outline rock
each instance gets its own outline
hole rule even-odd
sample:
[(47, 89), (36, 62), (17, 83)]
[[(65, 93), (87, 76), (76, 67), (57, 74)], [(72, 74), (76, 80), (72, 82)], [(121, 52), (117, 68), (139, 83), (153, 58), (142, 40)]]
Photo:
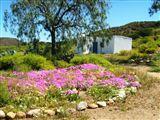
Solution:
[(113, 99), (108, 99), (110, 100), (106, 103), (109, 105), (111, 105), (115, 102), (114, 101)]
[(114, 110), (119, 110), (119, 108), (118, 107), (114, 107)]
[(68, 107), (67, 112), (72, 114), (72, 113), (76, 112), (76, 109), (72, 108), (69, 108)]
[(77, 105), (77, 110), (80, 111), (85, 110), (87, 107), (87, 102), (83, 101), (78, 104)]
[(131, 91), (132, 93), (136, 93), (137, 92), (137, 88), (135, 87), (131, 87)]
[(51, 116), (55, 115), (55, 111), (51, 110), (44, 110), (44, 113), (50, 116)]
[(117, 97), (113, 97), (112, 100), (115, 101), (117, 100)]
[(24, 112), (20, 111), (16, 113), (16, 117), (19, 118), (25, 118), (26, 116), (26, 114)]
[(40, 115), (41, 114), (41, 110), (39, 109), (34, 109), (29, 111), (28, 110), (27, 116), (30, 117), (36, 117)]
[(0, 118), (5, 118), (5, 114), (4, 111), (0, 110)]
[(99, 107), (106, 107), (107, 105), (105, 101), (98, 101), (97, 104)]
[(88, 108), (94, 109), (98, 108), (98, 105), (94, 103), (90, 104), (88, 104)]
[(12, 112), (8, 112), (10, 113), (7, 113), (7, 118), (12, 119), (14, 119), (16, 115), (16, 114)]
[(126, 96), (125, 90), (124, 89), (120, 89), (118, 95), (118, 96), (120, 99), (124, 99)]

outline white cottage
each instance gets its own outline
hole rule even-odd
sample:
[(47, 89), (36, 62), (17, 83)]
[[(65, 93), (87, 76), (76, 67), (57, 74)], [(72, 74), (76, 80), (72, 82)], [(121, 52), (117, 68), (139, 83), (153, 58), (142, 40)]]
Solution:
[(97, 38), (89, 37), (85, 37), (85, 40), (82, 40), (77, 42), (77, 46), (76, 50), (78, 54), (82, 54), (97, 53), (102, 53), (106, 54), (113, 53), (118, 53), (123, 50), (131, 50), (132, 48), (132, 38), (121, 36), (115, 35), (111, 37), (111, 41), (110, 39), (108, 43), (107, 40), (107, 38), (95, 37)]

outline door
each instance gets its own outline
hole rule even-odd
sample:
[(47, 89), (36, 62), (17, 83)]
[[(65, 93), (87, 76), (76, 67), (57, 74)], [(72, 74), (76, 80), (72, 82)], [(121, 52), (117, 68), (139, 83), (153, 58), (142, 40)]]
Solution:
[(93, 42), (93, 53), (97, 53), (98, 51), (98, 42)]

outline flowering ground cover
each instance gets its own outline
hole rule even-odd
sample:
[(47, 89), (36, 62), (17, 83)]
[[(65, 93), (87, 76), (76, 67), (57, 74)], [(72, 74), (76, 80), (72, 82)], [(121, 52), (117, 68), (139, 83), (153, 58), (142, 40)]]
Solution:
[[(133, 93), (137, 91), (137, 88), (141, 86), (136, 76), (129, 74), (116, 74), (103, 67), (93, 64), (82, 64), (80, 65), (73, 66), (66, 68), (59, 68), (52, 70), (45, 70), (25, 72), (15, 72), (17, 71), (9, 72), (5, 72), (0, 75), (0, 99), (1, 103), (0, 106), (2, 107), (10, 105), (14, 106), (17, 110), (25, 111), (31, 108), (40, 107), (50, 108), (60, 106), (65, 106), (67, 103), (70, 106), (74, 105), (69, 101), (74, 101), (79, 102), (77, 101), (85, 100), (80, 96), (80, 92), (84, 91), (88, 96), (92, 97), (95, 102), (101, 100), (106, 101), (114, 101), (117, 99), (124, 99), (128, 93)], [(6, 85), (6, 87), (3, 86)]]
[(43, 93), (51, 86), (55, 86), (57, 88), (62, 89), (64, 88), (73, 89), (75, 88), (80, 90), (84, 90), (91, 87), (96, 85), (107, 86), (113, 86), (117, 88), (118, 89), (120, 89), (128, 87), (139, 87), (140, 83), (136, 80), (134, 76), (125, 74), (118, 76), (114, 75), (112, 72), (105, 70), (105, 68), (98, 66), (94, 64), (81, 64), (83, 65), (72, 66), (68, 68), (64, 68), (52, 70), (30, 71), (32, 72), (18, 72), (14, 71), (13, 73), (8, 76), (8, 74), (2, 75), (0, 77), (0, 81), (7, 81), (8, 83), (9, 90), (13, 90), (11, 89), (16, 87), (27, 88), (34, 88)]

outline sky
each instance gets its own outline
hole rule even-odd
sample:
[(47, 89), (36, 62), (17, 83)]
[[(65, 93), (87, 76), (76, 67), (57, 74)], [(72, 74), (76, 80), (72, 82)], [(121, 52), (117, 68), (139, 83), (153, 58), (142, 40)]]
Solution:
[[(151, 7), (152, 1), (153, 0), (110, 0), (110, 6), (111, 6), (107, 13), (107, 22), (110, 27), (115, 27), (127, 24), (128, 23), (138, 21), (160, 21), (160, 12), (157, 13), (152, 16), (150, 16), (148, 12), (150, 7)], [(6, 9), (9, 10), (10, 10), (10, 5), (12, 0), (0, 0), (0, 37), (12, 37), (16, 38), (16, 36), (12, 35), (8, 30), (7, 33), (3, 27), (3, 14)], [(47, 38), (42, 34), (40, 39), (46, 40), (45, 39)]]

